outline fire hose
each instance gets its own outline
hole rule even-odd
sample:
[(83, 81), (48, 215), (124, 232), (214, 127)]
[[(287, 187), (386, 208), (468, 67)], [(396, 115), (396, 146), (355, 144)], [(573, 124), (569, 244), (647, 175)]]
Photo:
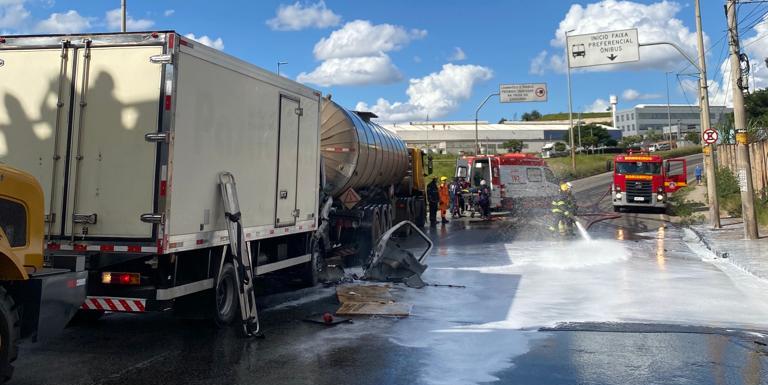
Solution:
[(591, 209), (595, 212), (580, 214), (577, 216), (582, 217), (587, 217), (591, 218), (587, 223), (585, 227), (588, 231), (590, 227), (597, 223), (602, 221), (620, 218), (621, 214), (602, 212), (600, 212), (599, 204), (611, 193), (610, 187), (592, 206)]

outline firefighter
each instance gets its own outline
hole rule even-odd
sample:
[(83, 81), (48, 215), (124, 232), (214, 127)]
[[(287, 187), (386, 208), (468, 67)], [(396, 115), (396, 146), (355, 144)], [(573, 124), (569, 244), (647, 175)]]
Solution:
[(449, 222), (447, 218), (446, 212), (448, 208), (450, 202), (450, 198), (449, 189), (447, 182), (447, 177), (443, 176), (440, 178), (439, 193), (439, 207), (441, 215), (441, 220), (444, 225)]
[(437, 183), (437, 178), (433, 177), (431, 181), (427, 186), (427, 198), (429, 205), (429, 211), (430, 225), (435, 226), (437, 222), (437, 214), (439, 199), (439, 193)]
[(486, 220), (490, 219), (490, 190), (488, 186), (487, 187), (487, 183), (484, 179), (480, 181), (480, 187), (478, 190), (478, 204), (481, 210), (481, 217)]
[(570, 182), (565, 182), (560, 185), (560, 194), (557, 200), (553, 201), (551, 211), (553, 215), (553, 224), (548, 228), (554, 232), (558, 232), (561, 236), (573, 235), (573, 228), (575, 223), (576, 205), (572, 193), (572, 186)]

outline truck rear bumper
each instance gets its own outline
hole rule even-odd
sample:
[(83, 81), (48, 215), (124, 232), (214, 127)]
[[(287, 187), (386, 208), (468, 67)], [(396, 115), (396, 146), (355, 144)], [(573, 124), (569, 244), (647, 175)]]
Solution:
[(60, 333), (71, 319), (86, 297), (87, 271), (69, 271), (65, 269), (44, 269), (39, 272), (31, 275), (30, 279), (11, 287), (14, 297), (18, 299), (23, 307), (24, 313), (22, 324), (22, 336), (32, 336), (35, 341), (44, 340)]

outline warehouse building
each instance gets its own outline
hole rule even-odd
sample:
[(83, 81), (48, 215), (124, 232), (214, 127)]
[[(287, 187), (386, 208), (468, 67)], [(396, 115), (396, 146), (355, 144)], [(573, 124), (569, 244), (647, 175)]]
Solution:
[[(669, 133), (669, 125), (673, 126), (673, 132), (677, 132), (680, 127), (680, 134), (683, 135), (688, 132), (700, 132), (700, 120), (699, 105), (689, 105), (673, 104), (669, 106), (669, 115), (666, 104), (639, 104), (632, 108), (617, 112), (616, 127), (622, 132), (623, 136), (638, 135), (645, 135), (652, 131), (660, 133), (664, 130)], [(722, 121), (727, 115), (732, 113), (732, 108), (721, 106), (710, 106), (711, 124), (716, 124)]]
[[(436, 122), (415, 122), (383, 125), (384, 127), (395, 133), (412, 146), (432, 149), (436, 152), (456, 154), (465, 153), (473, 153), (475, 146), (475, 121), (456, 121)], [(478, 126), (478, 135), (482, 153), (506, 153), (507, 149), (502, 146), (504, 142), (515, 139), (520, 140), (524, 143), (524, 152), (539, 152), (544, 144), (552, 142), (567, 142), (564, 138), (568, 132), (569, 123), (537, 121), (533, 122), (515, 122), (509, 121), (497, 124), (492, 124), (486, 121), (479, 121)], [(621, 137), (621, 131), (612, 127), (600, 125), (606, 128), (612, 137), (618, 141)]]

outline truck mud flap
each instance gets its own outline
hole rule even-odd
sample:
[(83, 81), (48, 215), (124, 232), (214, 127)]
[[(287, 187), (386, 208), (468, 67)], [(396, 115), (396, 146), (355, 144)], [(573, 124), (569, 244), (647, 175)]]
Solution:
[[(433, 243), (416, 225), (409, 221), (402, 221), (391, 228), (380, 237), (370, 260), (364, 267), (363, 279), (376, 281), (401, 282), (410, 287), (420, 288), (425, 286), (421, 276), (428, 266), (424, 264), (426, 257), (433, 247)], [(410, 235), (406, 237), (395, 237), (394, 234), (403, 234), (402, 229), (407, 226), (411, 227)]]
[(15, 297), (20, 299), (23, 311), (22, 336), (31, 336), (34, 341), (41, 341), (59, 334), (72, 318), (84, 302), (86, 297), (87, 271), (77, 271), (73, 272), (66, 269), (45, 269), (38, 273), (31, 275), (29, 281), (21, 282), (14, 290)]

